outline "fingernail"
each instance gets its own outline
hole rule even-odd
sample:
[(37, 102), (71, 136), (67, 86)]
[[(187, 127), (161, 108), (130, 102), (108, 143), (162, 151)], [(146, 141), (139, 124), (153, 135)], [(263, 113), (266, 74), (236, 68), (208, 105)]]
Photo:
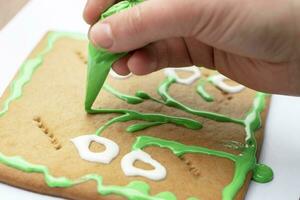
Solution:
[(109, 24), (105, 23), (98, 23), (91, 28), (90, 33), (90, 38), (92, 42), (95, 46), (100, 47), (107, 49), (109, 49), (113, 44), (113, 40), (111, 28)]

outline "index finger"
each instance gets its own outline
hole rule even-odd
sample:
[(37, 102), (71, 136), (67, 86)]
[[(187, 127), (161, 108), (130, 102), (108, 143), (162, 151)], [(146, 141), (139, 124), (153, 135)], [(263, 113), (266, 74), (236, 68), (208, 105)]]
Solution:
[(109, 7), (116, 2), (118, 1), (114, 0), (88, 0), (84, 9), (83, 16), (84, 19), (87, 23), (91, 25), (97, 22), (98, 21), (101, 14), (104, 11)]

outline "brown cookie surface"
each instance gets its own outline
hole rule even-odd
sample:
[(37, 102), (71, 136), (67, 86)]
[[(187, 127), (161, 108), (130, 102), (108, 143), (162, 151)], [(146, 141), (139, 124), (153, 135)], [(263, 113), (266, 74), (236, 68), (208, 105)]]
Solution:
[[(187, 153), (179, 157), (168, 149), (152, 146), (142, 149), (167, 169), (167, 175), (165, 179), (156, 182), (143, 177), (131, 177), (125, 176), (121, 168), (121, 159), (132, 150), (133, 145), (139, 136), (148, 136), (176, 142), (191, 146), (199, 146), (236, 155), (241, 153), (242, 146), (234, 145), (234, 148), (228, 148), (229, 144), (245, 144), (245, 127), (239, 124), (228, 122), (219, 122), (150, 100), (145, 100), (139, 104), (129, 104), (106, 91), (102, 90), (93, 107), (134, 110), (143, 113), (154, 113), (186, 118), (198, 121), (203, 125), (203, 129), (193, 130), (170, 123), (164, 124), (133, 133), (126, 132), (126, 127), (142, 121), (137, 120), (112, 124), (102, 132), (101, 136), (110, 139), (119, 145), (120, 151), (117, 157), (109, 164), (101, 164), (84, 160), (80, 157), (76, 148), (70, 140), (81, 135), (95, 134), (96, 130), (108, 121), (114, 118), (118, 114), (106, 114), (90, 115), (85, 112), (84, 107), (85, 85), (86, 79), (87, 41), (64, 36), (55, 41), (52, 48), (44, 55), (41, 64), (34, 72), (28, 83), (22, 87), (22, 96), (10, 103), (8, 111), (0, 118), (0, 152), (7, 156), (20, 156), (28, 162), (47, 167), (51, 175), (75, 180), (88, 174), (97, 174), (102, 177), (103, 185), (125, 186), (132, 181), (142, 181), (150, 185), (150, 196), (166, 191), (172, 192), (179, 199), (187, 199), (191, 197), (208, 200), (213, 199), (221, 199), (223, 188), (232, 181), (235, 169), (234, 163), (228, 159), (196, 153)], [(211, 84), (206, 84), (206, 91), (214, 97), (214, 101), (207, 102), (197, 94), (196, 89), (199, 83), (197, 81), (190, 85), (174, 84), (170, 87), (169, 94), (175, 99), (187, 106), (196, 110), (213, 112), (237, 119), (244, 119), (253, 104), (256, 92), (247, 88), (241, 92), (234, 94), (226, 94)], [(98, 194), (96, 182), (90, 181), (66, 188), (52, 188), (47, 185), (43, 174), (23, 172), (2, 162), (0, 166), (0, 180), (6, 183), (38, 192), (74, 199), (124, 199), (124, 195), (112, 194), (103, 196)], [(162, 98), (157, 93), (157, 89), (166, 78), (163, 70), (143, 77), (133, 76), (127, 79), (121, 80), (109, 76), (107, 82), (111, 86), (122, 93), (134, 96), (139, 89), (158, 99)], [(48, 45), (49, 33), (30, 55), (29, 59), (36, 58)], [(250, 172), (244, 185), (235, 199), (243, 199), (251, 177)], [(262, 142), (264, 124), (255, 134), (258, 145), (258, 153)], [(91, 151), (95, 152), (104, 151), (103, 146), (93, 143), (90, 147)], [(216, 72), (201, 68), (202, 79), (210, 76)], [(11, 94), (11, 90), (7, 89), (0, 101), (1, 106)], [(152, 169), (143, 162), (136, 162), (135, 166), (144, 169)], [(263, 125), (266, 118), (267, 108), (262, 113)], [(177, 72), (184, 78), (190, 74)], [(237, 83), (228, 80), (229, 85)]]

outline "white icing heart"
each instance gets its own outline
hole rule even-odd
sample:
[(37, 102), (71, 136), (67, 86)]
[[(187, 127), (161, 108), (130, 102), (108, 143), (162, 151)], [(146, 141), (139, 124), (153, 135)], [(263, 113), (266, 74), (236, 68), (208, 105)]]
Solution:
[[(164, 69), (164, 72), (166, 76), (174, 77), (175, 78), (177, 83), (186, 84), (184, 85), (189, 85), (193, 83), (196, 80), (200, 78), (201, 74), (199, 67), (193, 66), (192, 67), (174, 68), (168, 68)], [(186, 78), (181, 78), (177, 75), (176, 71), (181, 71), (192, 72), (192, 75)]]
[(118, 79), (126, 79), (132, 76), (132, 73), (128, 74), (129, 75), (124, 76), (117, 74), (112, 68), (110, 71), (110, 74), (113, 78)]
[[(161, 180), (165, 178), (167, 173), (165, 167), (155, 160), (147, 153), (141, 150), (134, 150), (123, 157), (121, 161), (121, 167), (123, 171), (126, 176), (140, 176), (145, 177), (152, 180), (157, 180), (155, 181)], [(136, 160), (139, 160), (144, 162), (153, 166), (155, 168), (152, 170), (148, 170), (140, 169), (134, 166), (133, 165)]]
[[(106, 138), (95, 135), (84, 135), (71, 139), (72, 143), (73, 142), (77, 149), (81, 158), (88, 161), (100, 163), (108, 164), (118, 155), (119, 151), (119, 146), (114, 142), (113, 141)], [(89, 146), (92, 141), (96, 142), (105, 146), (106, 149), (102, 152), (97, 152), (97, 153), (90, 151)]]
[(228, 79), (230, 79), (224, 76), (225, 75), (217, 74), (219, 75), (212, 76), (210, 79), (213, 84), (217, 87), (224, 91), (224, 92), (231, 93), (236, 93), (241, 92), (244, 88), (245, 90), (245, 86), (242, 85), (232, 86), (225, 83), (224, 80)]

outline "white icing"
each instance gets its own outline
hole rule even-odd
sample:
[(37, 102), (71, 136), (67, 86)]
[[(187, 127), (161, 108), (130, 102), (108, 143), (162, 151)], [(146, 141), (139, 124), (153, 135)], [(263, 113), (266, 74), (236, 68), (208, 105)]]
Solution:
[(225, 92), (230, 93), (236, 93), (241, 92), (244, 88), (245, 90), (245, 86), (241, 85), (232, 86), (225, 83), (224, 80), (228, 79), (230, 79), (224, 76), (225, 75), (217, 74), (219, 75), (212, 76), (210, 79), (213, 84), (217, 87), (219, 88)]
[[(175, 78), (177, 83), (186, 84), (184, 85), (189, 85), (193, 83), (196, 80), (200, 78), (201, 74), (199, 67), (193, 66), (192, 67), (174, 68), (168, 68), (164, 69), (164, 72), (166, 76), (174, 77)], [(192, 72), (192, 75), (186, 78), (181, 78), (177, 75), (176, 71), (181, 71)]]
[(132, 73), (128, 74), (129, 75), (124, 76), (117, 74), (112, 68), (110, 71), (110, 76), (111, 76), (116, 79), (126, 79), (132, 76)]
[[(126, 176), (140, 176), (145, 177), (152, 180), (157, 180), (155, 181), (161, 180), (165, 178), (167, 173), (165, 167), (155, 160), (147, 153), (141, 150), (134, 150), (123, 157), (121, 161), (121, 167), (123, 171)], [(134, 166), (133, 165), (136, 160), (140, 160), (153, 166), (155, 168), (152, 170), (148, 170), (140, 169)]]
[[(119, 151), (119, 146), (114, 142), (113, 141), (106, 138), (95, 135), (84, 135), (71, 139), (72, 143), (73, 142), (77, 149), (81, 158), (88, 161), (100, 163), (108, 164), (118, 155)], [(90, 144), (92, 141), (96, 142), (105, 146), (106, 149), (102, 152), (91, 152), (89, 148)]]

